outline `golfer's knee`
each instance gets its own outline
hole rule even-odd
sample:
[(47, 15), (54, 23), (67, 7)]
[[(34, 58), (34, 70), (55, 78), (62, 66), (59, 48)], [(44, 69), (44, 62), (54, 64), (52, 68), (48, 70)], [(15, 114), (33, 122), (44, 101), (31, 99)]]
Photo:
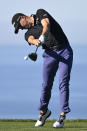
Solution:
[(43, 89), (49, 91), (47, 90), (51, 90), (53, 83), (51, 82), (43, 82), (42, 85)]
[(61, 92), (66, 91), (69, 89), (69, 80), (65, 79), (61, 79), (59, 82), (59, 89)]

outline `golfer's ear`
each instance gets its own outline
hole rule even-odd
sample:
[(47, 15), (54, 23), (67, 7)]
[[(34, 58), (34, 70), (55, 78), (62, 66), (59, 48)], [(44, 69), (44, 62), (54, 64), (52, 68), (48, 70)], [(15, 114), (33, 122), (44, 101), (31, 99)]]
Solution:
[(21, 16), (21, 18), (25, 18), (25, 16)]

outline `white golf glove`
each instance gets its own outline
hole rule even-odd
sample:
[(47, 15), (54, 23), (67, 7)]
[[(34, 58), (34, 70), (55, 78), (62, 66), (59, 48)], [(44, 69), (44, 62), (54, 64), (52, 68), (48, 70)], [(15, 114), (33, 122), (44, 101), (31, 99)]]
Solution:
[(42, 44), (43, 43), (45, 42), (45, 36), (44, 35), (40, 35), (39, 40)]

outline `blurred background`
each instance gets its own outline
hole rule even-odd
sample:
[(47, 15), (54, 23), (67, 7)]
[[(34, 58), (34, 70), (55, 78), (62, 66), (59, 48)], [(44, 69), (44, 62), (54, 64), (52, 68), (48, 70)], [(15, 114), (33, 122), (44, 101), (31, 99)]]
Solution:
[[(0, 2), (0, 33), (1, 37), (0, 38), (0, 118), (7, 119), (8, 117), (8, 119), (12, 118), (13, 119), (17, 118), (28, 119), (36, 119), (39, 113), (38, 109), (41, 90), (42, 84), (42, 69), (43, 59), (42, 57), (43, 51), (41, 47), (38, 50), (38, 58), (36, 62), (34, 62), (30, 60), (25, 62), (24, 60), (24, 56), (31, 52), (35, 51), (36, 47), (34, 46), (30, 47), (24, 38), (24, 33), (25, 35), (26, 30), (20, 31), (16, 36), (14, 33), (14, 29), (11, 23), (12, 16), (16, 13), (23, 13), (27, 15), (30, 15), (36, 13), (37, 9), (42, 8), (48, 11), (59, 23), (63, 29), (69, 40), (69, 41), (74, 53), (74, 57), (73, 66), (71, 74), (70, 87), (70, 104), (71, 112), (68, 114), (67, 119), (79, 119), (77, 118), (86, 119), (87, 117), (87, 82), (86, 84), (87, 76), (87, 58), (86, 60), (87, 52), (87, 18), (86, 14), (87, 10), (87, 0), (65, 0), (67, 1), (61, 0), (56, 0), (52, 1), (48, 0), (42, 0), (44, 1), (39, 0), (35, 1), (36, 0), (21, 0), (14, 0), (16, 1), (8, 0), (4, 0)], [(56, 119), (60, 113), (60, 109), (58, 79), (58, 72), (57, 72), (54, 83), (52, 91), (52, 95), (49, 106), (52, 112), (50, 119)]]

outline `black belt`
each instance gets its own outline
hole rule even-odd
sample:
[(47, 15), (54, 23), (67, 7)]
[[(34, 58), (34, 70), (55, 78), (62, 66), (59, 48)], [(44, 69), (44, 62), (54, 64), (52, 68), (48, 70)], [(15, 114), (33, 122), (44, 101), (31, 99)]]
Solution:
[(60, 50), (66, 47), (68, 45), (63, 45), (61, 46), (57, 46), (49, 47), (50, 50)]
[(58, 50), (60, 48), (57, 46), (52, 46), (54, 47), (49, 47), (50, 50)]

